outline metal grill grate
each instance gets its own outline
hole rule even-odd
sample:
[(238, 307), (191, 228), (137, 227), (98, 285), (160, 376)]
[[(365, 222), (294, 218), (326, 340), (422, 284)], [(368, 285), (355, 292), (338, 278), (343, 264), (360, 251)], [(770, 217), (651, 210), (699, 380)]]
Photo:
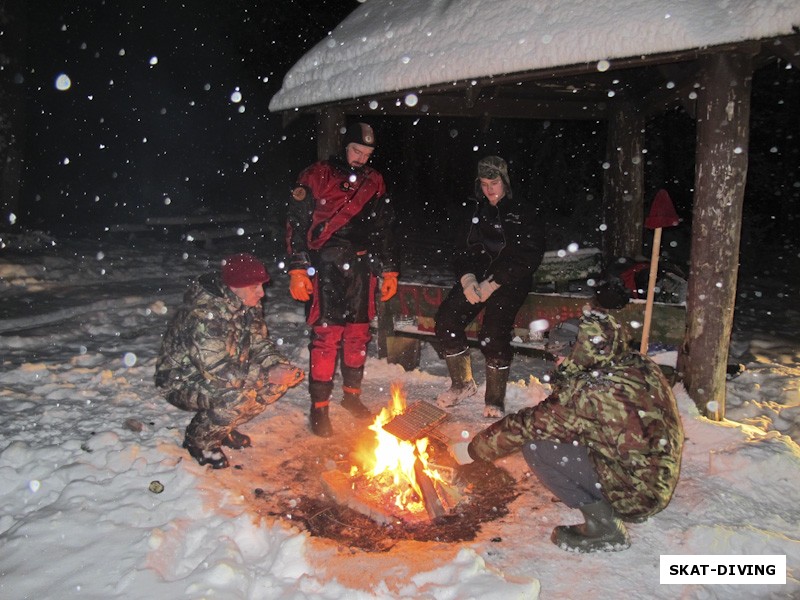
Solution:
[(405, 412), (399, 415), (384, 425), (383, 429), (399, 439), (407, 441), (413, 441), (425, 436), (448, 417), (448, 413), (425, 401), (417, 401), (406, 408)]

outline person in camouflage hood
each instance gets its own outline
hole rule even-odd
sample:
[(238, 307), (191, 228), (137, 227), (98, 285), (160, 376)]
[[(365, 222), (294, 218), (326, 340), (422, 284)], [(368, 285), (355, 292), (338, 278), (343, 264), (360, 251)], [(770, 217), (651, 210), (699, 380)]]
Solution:
[(559, 526), (553, 531), (552, 540), (562, 548), (582, 552), (625, 549), (631, 544), (623, 521), (639, 522), (664, 509), (670, 500), (678, 480), (683, 440), (683, 430), (672, 391), (657, 365), (650, 358), (630, 349), (627, 335), (612, 316), (586, 308), (572, 350), (556, 371), (552, 394), (543, 402), (505, 417), (475, 436), (466, 449), (470, 459), (492, 461), (519, 450), (544, 485), (569, 507), (581, 509), (586, 522), (576, 526)]
[(228, 461), (220, 445), (238, 449), (252, 445), (249, 437), (235, 429), (252, 419), (304, 378), (304, 372), (277, 351), (275, 343), (270, 339), (262, 308), (263, 286), (270, 279), (263, 264), (250, 254), (236, 254), (223, 260), (222, 273), (206, 273), (191, 285), (165, 333), (156, 365), (155, 382), (168, 402), (179, 408), (197, 413), (186, 429), (184, 446), (200, 465), (210, 464), (215, 469), (228, 467)]

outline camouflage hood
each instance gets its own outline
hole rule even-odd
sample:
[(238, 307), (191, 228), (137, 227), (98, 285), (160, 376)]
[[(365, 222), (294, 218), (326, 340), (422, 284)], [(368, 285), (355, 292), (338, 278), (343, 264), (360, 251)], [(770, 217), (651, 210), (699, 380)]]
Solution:
[(565, 361), (563, 367), (570, 371), (570, 365), (574, 365), (579, 370), (585, 370), (595, 368), (601, 368), (624, 358), (627, 354), (629, 339), (628, 335), (616, 320), (611, 316), (603, 312), (586, 309), (581, 317), (576, 341), (570, 355)]
[(229, 313), (238, 313), (246, 309), (240, 298), (222, 281), (221, 275), (214, 273), (206, 273), (198, 278), (195, 283), (191, 285), (187, 292), (184, 301), (186, 303), (202, 305), (208, 305), (209, 309), (213, 305), (224, 314)]

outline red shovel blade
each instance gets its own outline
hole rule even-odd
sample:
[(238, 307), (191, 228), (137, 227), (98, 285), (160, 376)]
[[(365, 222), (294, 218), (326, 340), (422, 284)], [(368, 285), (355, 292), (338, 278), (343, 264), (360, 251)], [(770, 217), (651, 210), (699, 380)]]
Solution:
[(661, 189), (657, 192), (649, 213), (645, 221), (645, 228), (651, 229), (670, 227), (675, 226), (679, 224), (679, 219), (667, 190)]

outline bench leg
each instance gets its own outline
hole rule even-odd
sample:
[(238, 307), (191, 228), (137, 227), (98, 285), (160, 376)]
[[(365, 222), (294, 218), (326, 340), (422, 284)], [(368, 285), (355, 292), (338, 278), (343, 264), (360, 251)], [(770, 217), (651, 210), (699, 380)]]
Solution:
[(421, 350), (421, 340), (410, 337), (394, 336), (386, 336), (387, 361), (391, 364), (399, 364), (407, 371), (411, 371), (419, 367)]

